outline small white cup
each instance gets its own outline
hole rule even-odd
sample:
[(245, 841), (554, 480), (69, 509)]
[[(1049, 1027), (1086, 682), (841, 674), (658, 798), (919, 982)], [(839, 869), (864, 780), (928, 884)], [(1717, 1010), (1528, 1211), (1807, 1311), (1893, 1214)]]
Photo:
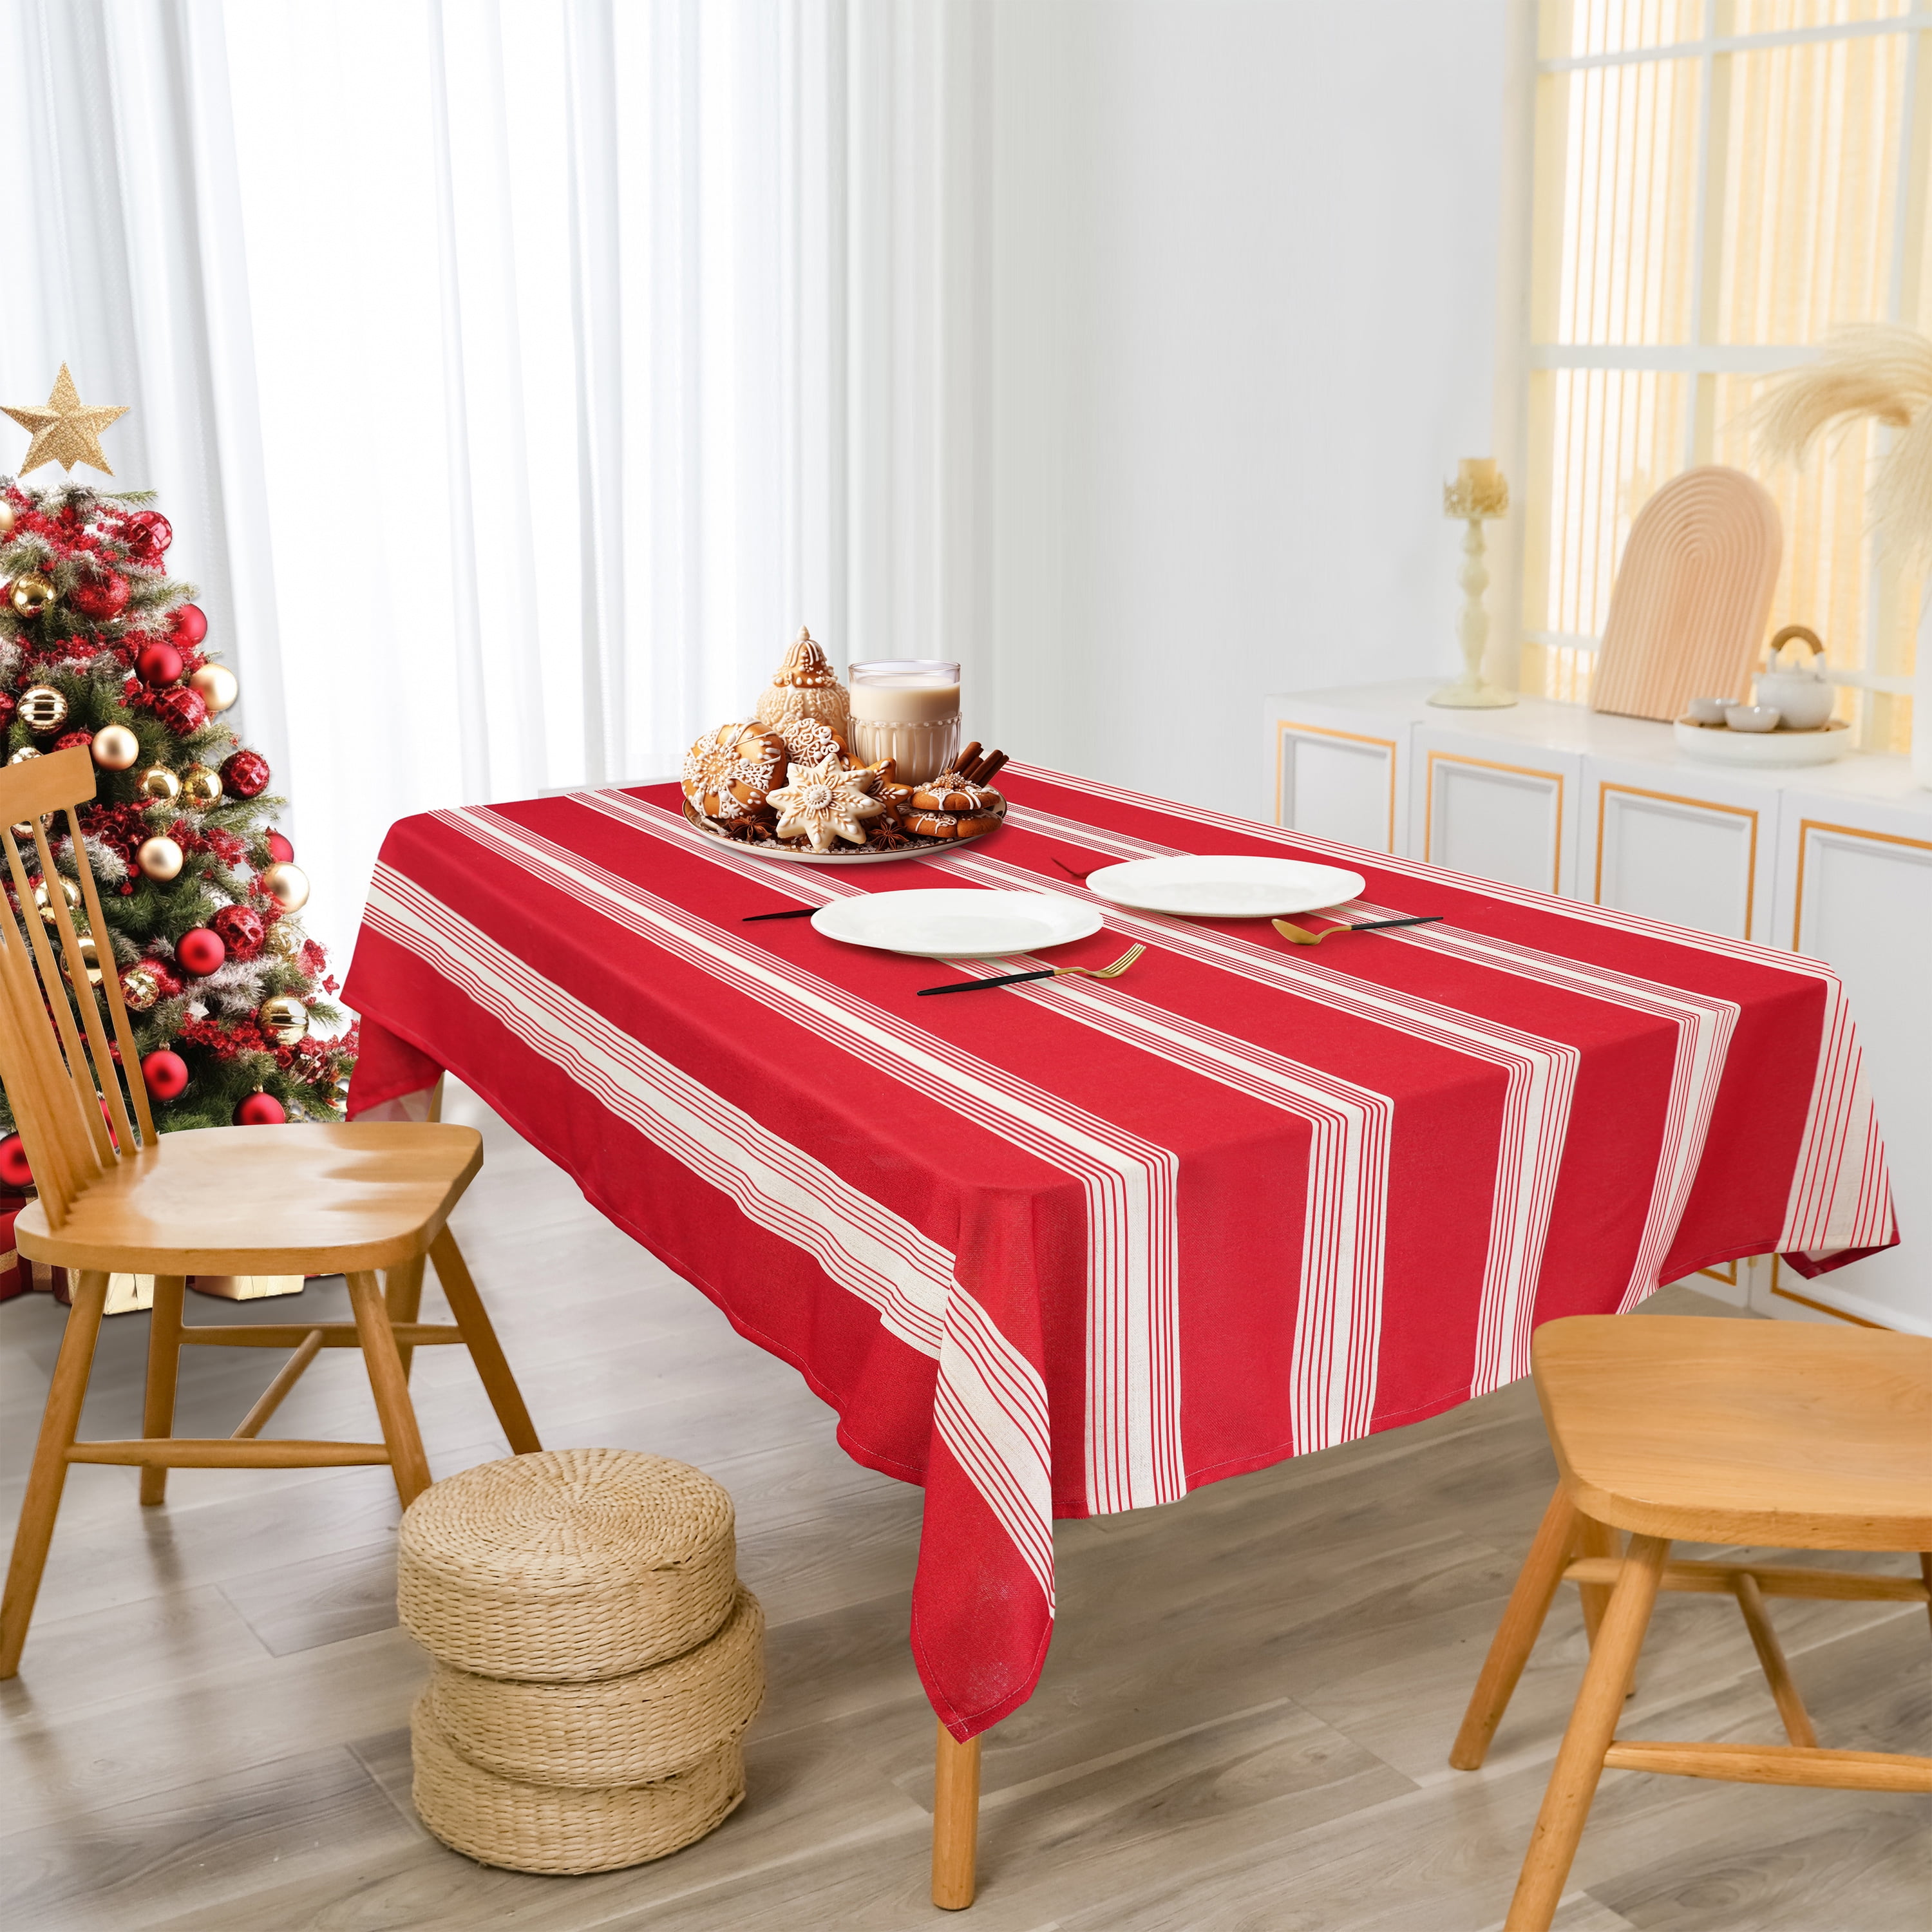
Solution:
[(1776, 730), (1780, 721), (1780, 714), (1775, 706), (1762, 705), (1731, 704), (1726, 710), (1725, 722), (1732, 730), (1750, 733), (1767, 733)]
[(1720, 726), (1726, 724), (1727, 712), (1733, 701), (1723, 698), (1705, 696), (1691, 698), (1688, 703), (1687, 716), (1690, 722), (1702, 726)]

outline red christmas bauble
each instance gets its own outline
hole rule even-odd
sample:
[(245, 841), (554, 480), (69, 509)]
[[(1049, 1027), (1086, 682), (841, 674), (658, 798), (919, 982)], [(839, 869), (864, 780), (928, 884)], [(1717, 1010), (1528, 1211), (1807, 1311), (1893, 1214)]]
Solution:
[(257, 1092), (246, 1096), (236, 1108), (232, 1120), (237, 1126), (248, 1126), (284, 1124), (287, 1118), (286, 1110), (279, 1100), (265, 1092)]
[(16, 1192), (32, 1184), (32, 1177), (23, 1142), (16, 1132), (0, 1138), (0, 1184)]
[(87, 747), (92, 745), (94, 734), (86, 730), (77, 730), (63, 734), (56, 740), (54, 749), (62, 749), (74, 747)]
[(268, 784), (272, 774), (267, 761), (260, 753), (244, 748), (232, 754), (219, 768), (224, 789), (230, 796), (249, 799), (258, 796)]
[(197, 976), (206, 976), (218, 970), (225, 962), (227, 948), (220, 934), (207, 927), (197, 927), (189, 931), (176, 944), (176, 958), (184, 972)]
[(159, 692), (152, 706), (155, 715), (177, 735), (187, 736), (200, 729), (208, 721), (207, 704), (200, 692), (188, 686), (176, 686)]
[(141, 1061), (141, 1071), (151, 1096), (165, 1102), (177, 1097), (188, 1088), (190, 1074), (185, 1060), (172, 1051), (162, 1048), (144, 1056)]
[(0, 692), (0, 733), (11, 728), (17, 709), (17, 701), (12, 692)]
[(272, 862), (277, 863), (293, 862), (296, 850), (291, 842), (278, 830), (270, 829), (266, 836), (266, 842)]
[(68, 604), (92, 622), (109, 622), (118, 616), (128, 604), (129, 592), (126, 580), (116, 572), (106, 572), (83, 578), (67, 596)]
[(226, 945), (229, 956), (238, 961), (246, 961), (256, 956), (261, 950), (266, 928), (260, 914), (247, 907), (229, 904), (215, 912), (209, 922), (212, 928)]
[(178, 682), (185, 669), (182, 654), (172, 644), (158, 640), (145, 646), (136, 659), (136, 670), (143, 682), (152, 687), (166, 687)]
[(142, 511), (128, 517), (122, 525), (122, 536), (130, 554), (142, 564), (156, 565), (171, 544), (172, 532), (168, 520), (156, 511)]
[(176, 608), (171, 620), (171, 634), (176, 644), (190, 647), (200, 644), (207, 635), (208, 625), (206, 614), (196, 605), (190, 602)]

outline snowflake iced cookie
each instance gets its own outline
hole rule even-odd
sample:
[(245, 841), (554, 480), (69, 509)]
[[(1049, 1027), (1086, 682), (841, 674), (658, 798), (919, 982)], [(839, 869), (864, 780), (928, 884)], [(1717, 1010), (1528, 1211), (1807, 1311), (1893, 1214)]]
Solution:
[(864, 821), (879, 816), (885, 808), (880, 800), (870, 795), (871, 774), (845, 770), (834, 756), (815, 766), (792, 765), (786, 785), (769, 794), (768, 804), (778, 814), (776, 836), (781, 839), (804, 838), (818, 854), (830, 851), (838, 838), (859, 846), (866, 842), (867, 832)]

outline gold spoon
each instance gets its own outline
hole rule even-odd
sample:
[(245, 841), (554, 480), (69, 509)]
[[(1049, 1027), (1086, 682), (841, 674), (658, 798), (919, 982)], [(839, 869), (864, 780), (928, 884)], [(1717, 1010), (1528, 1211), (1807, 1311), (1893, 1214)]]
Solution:
[(1373, 931), (1434, 922), (1442, 919), (1444, 915), (1424, 915), (1352, 924), (1340, 924), (1318, 932), (1312, 932), (1278, 917), (1271, 924), (1282, 936), (1298, 944), (1313, 946), (1340, 932)]

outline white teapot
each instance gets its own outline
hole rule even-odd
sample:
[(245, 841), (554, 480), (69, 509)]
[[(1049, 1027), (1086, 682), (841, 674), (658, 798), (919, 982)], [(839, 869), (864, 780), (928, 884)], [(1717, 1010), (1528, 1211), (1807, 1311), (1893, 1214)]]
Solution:
[[(1822, 670), (1824, 646), (1814, 632), (1802, 625), (1790, 625), (1778, 632), (1770, 643), (1765, 670), (1756, 680), (1757, 704), (1777, 709), (1784, 729), (1800, 730), (1816, 730), (1828, 724), (1834, 707), (1835, 691)], [(1809, 664), (1800, 670), (1781, 666), (1778, 653), (1785, 644), (1796, 639), (1808, 645), (1813, 655)]]

